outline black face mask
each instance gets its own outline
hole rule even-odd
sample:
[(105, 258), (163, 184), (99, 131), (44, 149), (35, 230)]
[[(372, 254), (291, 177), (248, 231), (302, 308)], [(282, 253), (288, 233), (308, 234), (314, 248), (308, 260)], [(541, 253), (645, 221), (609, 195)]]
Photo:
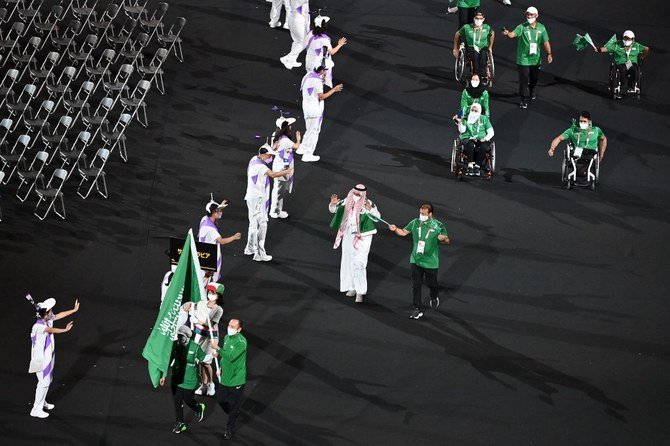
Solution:
[(485, 90), (486, 90), (484, 85), (480, 82), (480, 84), (476, 87), (472, 87), (471, 83), (469, 81), (467, 86), (466, 89), (470, 95), (474, 98), (480, 98)]

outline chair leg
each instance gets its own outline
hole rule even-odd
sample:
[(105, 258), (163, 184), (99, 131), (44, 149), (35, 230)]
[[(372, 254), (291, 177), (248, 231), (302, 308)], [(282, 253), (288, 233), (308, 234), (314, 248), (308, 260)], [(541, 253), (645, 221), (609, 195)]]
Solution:
[(144, 121), (138, 117), (138, 120), (143, 127), (147, 128), (148, 126), (148, 119), (146, 109), (146, 104), (142, 103), (141, 106), (144, 118)]
[(174, 47), (175, 49), (175, 55), (180, 62), (183, 62), (184, 60), (181, 43), (179, 40), (179, 38), (176, 39)]
[[(96, 188), (98, 193), (104, 198), (108, 198), (108, 192), (106, 182), (106, 178), (103, 171), (102, 173), (101, 171), (101, 175), (98, 176), (96, 180)], [(99, 181), (101, 178), (103, 186), (102, 191), (99, 186)]]
[(42, 202), (47, 200), (42, 196), (40, 194), (38, 201), (34, 210), (34, 215), (36, 216), (42, 221), (45, 219), (51, 209), (53, 205), (53, 200), (52, 200), (44, 214), (40, 216), (37, 212), (38, 208)]
[(66, 218), (63, 195), (62, 192), (59, 192), (58, 197), (56, 197), (60, 199), (62, 214), (58, 212), (58, 210), (56, 206), (55, 205), (56, 198), (55, 197), (53, 201), (54, 207), (54, 211), (61, 219), (65, 220)]
[(86, 199), (89, 195), (93, 188), (94, 183), (92, 181), (89, 185), (88, 189), (85, 194), (82, 194), (80, 190), (82, 186), (84, 183), (88, 183), (88, 177), (84, 176), (80, 182), (78, 187), (77, 189), (77, 193), (82, 199)]

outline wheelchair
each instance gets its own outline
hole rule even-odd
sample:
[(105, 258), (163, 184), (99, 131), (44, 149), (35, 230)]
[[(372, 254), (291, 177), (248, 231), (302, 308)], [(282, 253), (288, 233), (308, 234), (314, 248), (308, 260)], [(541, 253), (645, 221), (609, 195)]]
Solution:
[[(467, 58), (467, 48), (464, 43), (461, 43), (459, 48), (458, 55), (455, 62), (455, 66), (454, 70), (455, 74), (455, 78), (457, 82), (466, 83), (473, 73), (473, 65), (471, 60)], [(493, 79), (495, 75), (495, 67), (494, 58), (491, 52), (486, 47), (486, 51), (487, 59), (486, 57), (485, 75), (486, 83), (482, 78), (482, 83), (490, 88), (493, 86)], [(467, 67), (467, 74), (466, 71), (466, 65)]]
[(490, 143), (490, 150), (486, 153), (483, 166), (471, 174), (466, 172), (468, 163), (467, 154), (464, 146), (464, 142), (459, 139), (455, 139), (453, 143), (451, 158), (451, 171), (458, 180), (462, 180), (464, 176), (481, 177), (490, 180), (495, 172), (495, 154), (496, 152), (495, 141), (491, 140)]
[(599, 179), (599, 160), (598, 151), (585, 150), (576, 152), (573, 144), (567, 144), (564, 150), (564, 157), (562, 163), (562, 183), (565, 188), (569, 190), (575, 187), (587, 187), (594, 191), (596, 190)]
[[(636, 93), (633, 94), (636, 99), (640, 99), (642, 78), (642, 60), (640, 60), (636, 68), (637, 72), (637, 84), (632, 86), (632, 77), (629, 73), (624, 80), (623, 78), (619, 83), (619, 73), (613, 59), (612, 58), (609, 69), (608, 91), (611, 99), (616, 99), (617, 93), (623, 96), (630, 85), (634, 88), (637, 88)], [(622, 91), (616, 91), (620, 83)]]

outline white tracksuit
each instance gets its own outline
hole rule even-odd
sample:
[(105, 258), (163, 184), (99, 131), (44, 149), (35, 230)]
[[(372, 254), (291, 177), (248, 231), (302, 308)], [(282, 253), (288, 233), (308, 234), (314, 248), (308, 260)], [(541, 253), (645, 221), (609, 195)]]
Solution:
[(323, 81), (319, 75), (313, 72), (309, 72), (304, 77), (301, 84), (302, 97), (303, 97), (302, 105), (306, 128), (305, 133), (300, 146), (300, 152), (306, 155), (313, 155), (318, 141), (324, 114), (324, 101), (319, 99), (318, 95), (323, 93)]
[(310, 27), (309, 0), (290, 0), (291, 6), (291, 12), (288, 19), (290, 33), (293, 41), (290, 52), (286, 56), (290, 62), (296, 62), (299, 55), (305, 47), (305, 39)]

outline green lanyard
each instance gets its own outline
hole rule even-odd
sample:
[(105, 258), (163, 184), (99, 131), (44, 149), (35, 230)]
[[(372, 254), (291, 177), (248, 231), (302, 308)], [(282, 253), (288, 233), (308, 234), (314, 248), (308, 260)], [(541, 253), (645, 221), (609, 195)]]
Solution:
[[(589, 130), (587, 134), (587, 136), (585, 144), (582, 148), (584, 148), (588, 147), (588, 144), (591, 136), (593, 132), (592, 130)], [(580, 143), (582, 132), (581, 130), (578, 134), (577, 147), (580, 147)]]
[(530, 30), (531, 26), (529, 26), (527, 30), (528, 39), (530, 43), (531, 43), (536, 43), (539, 39), (539, 29), (536, 29), (535, 32), (535, 42), (533, 42), (532, 38), (531, 37), (531, 32)]
[[(422, 237), (422, 226), (423, 226), (420, 222), (418, 230), (418, 235), (420, 241)], [(425, 238), (422, 240), (426, 241), (431, 231), (435, 231), (434, 230), (433, 228), (428, 228)], [(428, 220), (425, 225), (427, 226), (428, 224)]]
[(483, 25), (482, 28), (479, 29), (479, 36), (477, 39), (477, 28), (475, 27), (473, 27), (473, 37), (474, 45), (478, 47), (480, 47), (479, 42), (480, 42), (483, 35)]

